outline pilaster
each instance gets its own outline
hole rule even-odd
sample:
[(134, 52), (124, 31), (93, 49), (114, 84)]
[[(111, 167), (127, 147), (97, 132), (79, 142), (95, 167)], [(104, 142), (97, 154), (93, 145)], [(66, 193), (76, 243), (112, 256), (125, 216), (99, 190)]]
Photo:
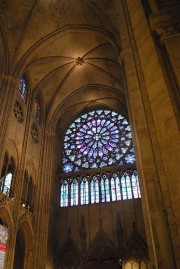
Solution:
[(40, 163), (39, 183), (37, 187), (37, 198), (35, 202), (34, 212), (35, 216), (35, 225), (34, 223), (35, 231), (35, 239), (34, 258), (34, 262), (33, 266), (37, 269), (44, 269), (45, 267), (47, 255), (48, 234), (49, 212), (52, 177), (53, 151), (54, 139), (54, 133), (46, 129), (44, 136), (44, 149), (42, 152), (42, 163)]
[[(165, 132), (165, 136), (161, 137), (162, 133), (162, 129), (167, 129), (163, 125), (165, 121), (164, 117), (168, 116), (166, 109), (168, 108), (170, 115), (173, 114), (172, 105), (168, 96), (164, 97), (167, 93), (167, 86), (163, 77), (163, 73), (153, 41), (141, 4), (140, 0), (134, 1), (127, 0), (122, 2), (122, 6), (119, 4), (121, 11), (121, 18), (119, 21), (119, 30), (121, 38), (121, 43), (123, 51), (123, 63), (126, 83), (125, 84), (129, 112), (132, 125), (138, 172), (140, 176), (140, 183), (142, 191), (142, 201), (151, 263), (152, 268), (176, 268), (172, 246), (171, 235), (169, 231), (169, 220), (166, 215), (172, 208), (169, 195), (169, 191), (167, 181), (167, 175), (161, 150), (164, 141), (160, 140), (168, 137), (169, 132)], [(169, 201), (169, 209), (167, 206), (167, 201)], [(172, 118), (173, 124), (177, 124)], [(174, 131), (177, 132), (177, 125)], [(165, 103), (168, 107), (165, 109)], [(139, 14), (138, 18), (135, 14)], [(166, 194), (166, 202), (164, 199)]]

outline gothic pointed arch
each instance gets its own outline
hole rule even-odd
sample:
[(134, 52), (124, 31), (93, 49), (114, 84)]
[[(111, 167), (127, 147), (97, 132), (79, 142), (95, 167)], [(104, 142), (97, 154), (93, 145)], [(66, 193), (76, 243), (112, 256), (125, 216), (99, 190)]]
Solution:
[(102, 226), (102, 221), (100, 218), (99, 225), (99, 229), (92, 242), (87, 252), (87, 261), (102, 262), (102, 261), (111, 260), (118, 260), (118, 255), (117, 250), (115, 246), (112, 242), (109, 237), (105, 231)]
[(66, 238), (61, 248), (58, 253), (56, 260), (56, 261), (57, 268), (77, 268), (77, 267), (80, 263), (80, 259), (78, 249), (78, 247), (75, 242), (71, 234), (71, 228), (68, 228), (68, 233)]

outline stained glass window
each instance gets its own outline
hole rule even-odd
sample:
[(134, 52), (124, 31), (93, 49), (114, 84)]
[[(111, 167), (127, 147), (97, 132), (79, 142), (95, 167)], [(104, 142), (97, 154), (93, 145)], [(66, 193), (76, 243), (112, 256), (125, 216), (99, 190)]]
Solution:
[(26, 81), (25, 76), (22, 76), (21, 81), (19, 85), (19, 91), (21, 95), (21, 97), (22, 97), (24, 102), (26, 102), (27, 96), (27, 85)]
[(121, 178), (121, 182), (122, 194), (123, 200), (124, 200), (128, 199), (127, 192), (126, 181), (126, 177), (125, 179), (124, 173)]
[[(66, 179), (61, 185), (60, 205), (63, 207), (69, 205), (73, 206), (78, 204), (83, 205), (90, 203), (94, 203), (115, 201), (131, 199), (136, 199), (141, 197), (140, 192), (137, 172), (135, 168), (135, 162), (134, 149), (132, 143), (131, 129), (129, 123), (125, 118), (125, 117), (113, 111), (104, 109), (97, 109), (97, 110), (86, 112), (72, 122), (66, 132), (64, 138), (64, 142), (62, 164), (62, 170)], [(85, 175), (81, 175), (81, 170), (88, 170)], [(97, 170), (93, 170), (93, 175), (90, 169), (97, 169), (101, 167), (101, 173)], [(128, 165), (128, 169), (124, 169), (124, 165)], [(113, 166), (117, 167), (115, 169), (113, 173)], [(70, 177), (68, 177), (68, 173), (72, 173)]]
[(70, 199), (71, 203), (71, 206), (76, 205), (78, 205), (78, 183), (76, 179), (73, 179), (71, 183), (70, 194), (71, 198), (70, 196), (71, 201)]
[(92, 181), (91, 179), (90, 187), (91, 203), (98, 203), (99, 201), (99, 185), (98, 178), (95, 176), (94, 175)]
[(81, 205), (88, 204), (89, 202), (89, 195), (88, 186), (88, 182), (87, 178), (83, 178), (80, 183), (80, 197)]
[(134, 151), (133, 149), (131, 135), (131, 129), (128, 121), (121, 115), (113, 111), (109, 110), (95, 110), (86, 113), (82, 115), (73, 122), (69, 127), (65, 134), (64, 139), (63, 164), (62, 170), (66, 173), (71, 172), (75, 172), (87, 169), (100, 168), (110, 166), (127, 164), (131, 164), (135, 163)]
[(37, 98), (35, 98), (34, 103), (34, 109), (33, 116), (37, 122), (40, 122), (41, 114), (40, 100)]
[(111, 178), (111, 189), (112, 201), (121, 200), (121, 196), (120, 183), (119, 178), (117, 174), (118, 173), (113, 173), (112, 177)]
[(63, 180), (61, 184), (61, 190), (60, 194), (61, 192), (60, 199), (60, 203), (61, 207), (65, 207), (68, 206), (68, 182), (65, 180)]
[(13, 158), (8, 159), (8, 154), (6, 153), (4, 158), (4, 162), (1, 175), (0, 176), (0, 191), (7, 195), (11, 197), (13, 196), (13, 176), (15, 169), (15, 164)]
[(110, 200), (110, 194), (109, 181), (108, 177), (105, 175), (103, 175), (100, 182), (101, 192), (101, 201), (104, 202), (109, 202)]
[(131, 178), (132, 186), (133, 194), (134, 198), (141, 198), (141, 196), (140, 191), (138, 178), (137, 171), (134, 171)]

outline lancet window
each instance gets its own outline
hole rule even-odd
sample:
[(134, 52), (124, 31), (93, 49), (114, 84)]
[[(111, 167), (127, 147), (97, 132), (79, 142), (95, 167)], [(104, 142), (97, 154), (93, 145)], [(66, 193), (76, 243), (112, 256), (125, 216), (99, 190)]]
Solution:
[(40, 102), (39, 98), (35, 98), (34, 103), (34, 109), (33, 116), (35, 120), (39, 123), (41, 118), (41, 109)]
[(12, 157), (9, 158), (8, 154), (6, 152), (5, 154), (4, 161), (2, 170), (0, 178), (0, 191), (7, 195), (8, 196), (13, 197), (13, 178), (15, 170), (15, 165), (14, 161)]
[(25, 104), (27, 97), (27, 84), (25, 76), (22, 76), (19, 86), (19, 91), (22, 98)]

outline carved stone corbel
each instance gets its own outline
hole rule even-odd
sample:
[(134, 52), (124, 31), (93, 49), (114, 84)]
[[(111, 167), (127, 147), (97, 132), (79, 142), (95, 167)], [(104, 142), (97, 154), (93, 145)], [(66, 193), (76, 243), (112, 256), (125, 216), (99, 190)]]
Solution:
[(155, 36), (159, 38), (163, 43), (165, 39), (166, 39), (180, 35), (180, 12), (175, 13), (177, 14), (161, 13), (157, 15), (152, 15), (150, 18), (150, 25), (151, 29)]

